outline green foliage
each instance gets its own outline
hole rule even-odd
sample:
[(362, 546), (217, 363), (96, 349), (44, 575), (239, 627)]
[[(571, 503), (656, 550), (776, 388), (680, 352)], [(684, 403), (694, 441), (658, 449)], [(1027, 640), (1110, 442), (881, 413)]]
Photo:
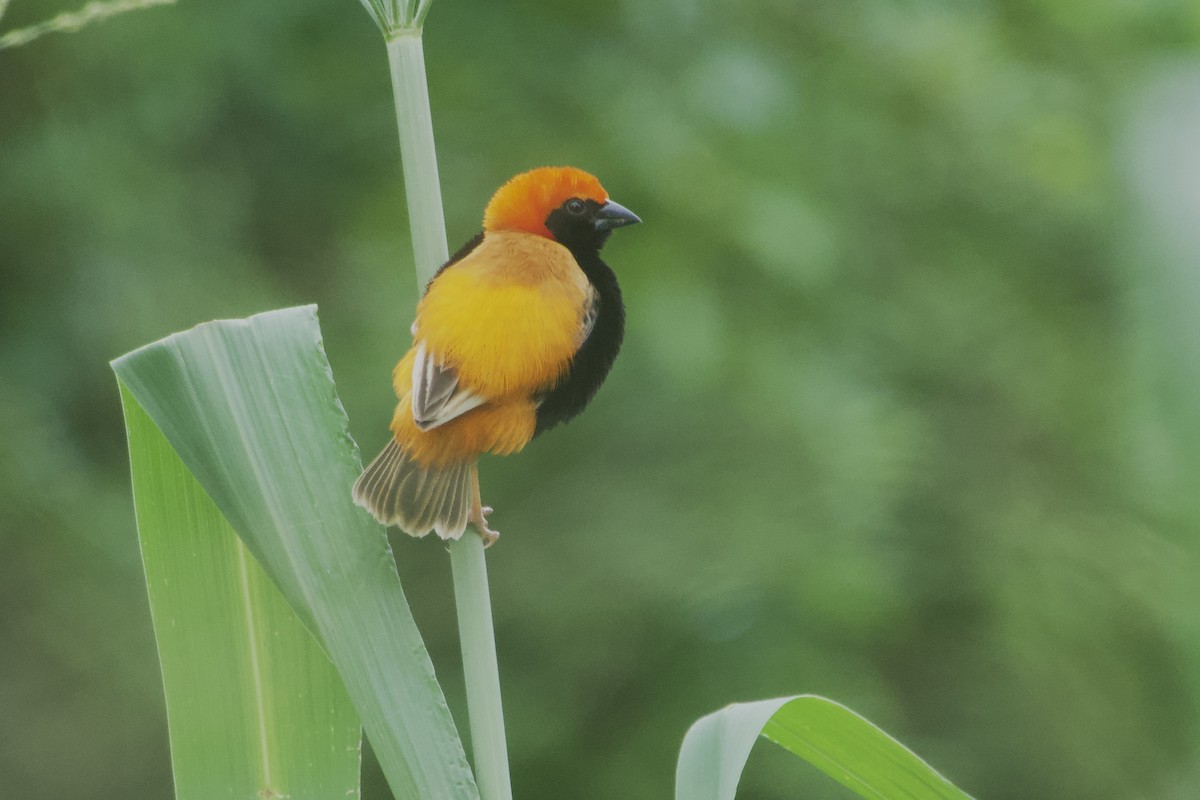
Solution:
[(868, 721), (836, 702), (812, 694), (730, 705), (697, 721), (685, 736), (676, 771), (676, 800), (734, 800), (741, 774), (755, 741), (762, 735), (804, 759), (866, 800), (971, 800), (909, 750)]
[(176, 800), (240, 800), (247, 798), (310, 800), (355, 800), (359, 795), (359, 721), (336, 671), (280, 594), (141, 406), (123, 390), (138, 530), (165, 690)]
[[(515, 781), (524, 797), (552, 797), (571, 785), (578, 800), (667, 798), (680, 735), (696, 717), (734, 700), (809, 690), (847, 702), (987, 800), (1200, 796), (1200, 617), (1192, 613), (1200, 558), (1195, 481), (1194, 390), (1177, 390), (1173, 416), (1147, 418), (1163, 398), (1145, 373), (1180, 370), (1177, 335), (1147, 336), (1163, 305), (1190, 296), (1169, 284), (1132, 314), (1130, 287), (1158, 280), (1164, 260), (1126, 179), (1138, 170), (1120, 144), (1159, 65), (1196, 58), (1200, 29), (1193, 2), (868, 3), (843, 0), (590, 4), (456, 0), (437, 5), (425, 42), (451, 246), (476, 233), (488, 194), (515, 171), (548, 162), (588, 167), (647, 223), (605, 249), (626, 290), (630, 333), (612, 376), (586, 415), (513, 458), (484, 464), (483, 487), (506, 539), (488, 553)], [(371, 451), (382, 443), (393, 403), (388, 373), (405, 346), (415, 298), (384, 56), (375, 27), (343, 2), (301, 0), (288, 4), (190, 2), (0, 54), (0, 538), (0, 693), (0, 788), (15, 797), (165, 797), (171, 788), (159, 683), (133, 528), (119, 410), (106, 360), (154, 337), (206, 320), (316, 300), (353, 435)], [(404, 586), (454, 712), (465, 707), (444, 551), (434, 543), (396, 542)], [(742, 780), (744, 797), (829, 799), (847, 792), (779, 750), (758, 748)], [(1187, 144), (1186, 104), (1162, 108), (1169, 140)], [(17, 28), (48, 15), (16, 0), (5, 20)], [(386, 791), (369, 759), (363, 794)]]
[(411, 617), (382, 527), (352, 503), (347, 489), (362, 468), (323, 351), (314, 306), (263, 313), (247, 320), (209, 323), (144, 347), (113, 362), (122, 383), (163, 434), (187, 468), (321, 642), (336, 665), (397, 800), (478, 800), (478, 795), (425, 647)]
[[(210, 323), (137, 350), (113, 363), (122, 382), (140, 532), (168, 698), (178, 799), (242, 796), (337, 798), (357, 793), (357, 720), (331, 666), (234, 533), (237, 529), (338, 663), (398, 798), (478, 798), (438, 687), (391, 567), (391, 554), (365, 515), (350, 508), (344, 489), (359, 465), (323, 354), (313, 307), (263, 313), (247, 320)], [(732, 800), (744, 764), (760, 731), (867, 798), (966, 798), (901, 745), (848, 709), (820, 697), (799, 697), (732, 706), (698, 721), (687, 734), (679, 760), (676, 796), (682, 800)], [(472, 573), (483, 568), (482, 543), (471, 537), (477, 556), (455, 574), (459, 602), (481, 602), (483, 620), (489, 616), (487, 581)], [(465, 660), (496, 659), (490, 647), (484, 653), (464, 648)], [(492, 791), (508, 792), (506, 773)], [(488, 722), (503, 739), (503, 719)], [(472, 711), (488, 707), (469, 694)], [(503, 748), (493, 761), (506, 765)]]

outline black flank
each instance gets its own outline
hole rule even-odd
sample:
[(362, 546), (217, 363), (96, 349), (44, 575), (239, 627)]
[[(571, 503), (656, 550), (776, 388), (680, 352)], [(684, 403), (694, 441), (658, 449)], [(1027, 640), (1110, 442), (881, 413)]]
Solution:
[(625, 312), (620, 289), (615, 274), (595, 253), (588, 257), (576, 257), (598, 294), (599, 312), (591, 333), (577, 352), (567, 373), (554, 389), (545, 395), (538, 409), (535, 436), (578, 415), (588, 405), (606, 378), (620, 349), (624, 334)]

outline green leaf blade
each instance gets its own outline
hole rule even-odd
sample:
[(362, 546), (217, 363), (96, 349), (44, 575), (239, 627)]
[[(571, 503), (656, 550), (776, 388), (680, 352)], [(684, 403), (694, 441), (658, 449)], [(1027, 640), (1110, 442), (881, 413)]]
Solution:
[(351, 502), (350, 489), (361, 465), (322, 345), (315, 305), (263, 313), (247, 319), (207, 323), (142, 348), (114, 361), (114, 369), (324, 647), (340, 673), (397, 799), (478, 800), (478, 792), (429, 658), (403, 594), (384, 529)]
[(676, 800), (733, 800), (745, 763), (760, 734), (808, 761), (827, 775), (868, 800), (972, 800), (909, 749), (863, 717), (835, 702), (819, 696), (802, 695), (728, 706), (697, 721), (686, 734), (678, 760), (676, 776)]
[(296, 800), (340, 800), (358, 797), (361, 735), (357, 715), (332, 664), (136, 400), (122, 387), (129, 443), (139, 537), (163, 675), (177, 800), (290, 797)]

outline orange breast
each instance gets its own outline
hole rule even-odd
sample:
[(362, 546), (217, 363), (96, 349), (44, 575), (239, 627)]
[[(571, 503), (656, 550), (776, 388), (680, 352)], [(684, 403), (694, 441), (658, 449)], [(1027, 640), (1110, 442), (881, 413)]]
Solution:
[(580, 326), (588, 292), (588, 281), (567, 248), (543, 237), (519, 232), (491, 232), (468, 257), (444, 271), (431, 286), (418, 308), (416, 338), (425, 342), (428, 351), (455, 368), (461, 383), (486, 397), (497, 399), (515, 394), (527, 396), (550, 387), (565, 372), (579, 343)]
[(516, 232), (491, 232), (469, 256), (440, 273), (417, 308), (416, 336), (432, 355), (455, 369), (461, 385), (489, 399), (484, 405), (424, 433), (413, 424), (411, 406), (412, 349), (395, 367), (393, 382), (399, 402), (391, 427), (398, 440), (414, 458), (424, 464), (441, 465), (471, 459), (485, 452), (503, 455), (518, 451), (532, 438), (536, 425), (535, 395), (551, 387), (565, 373), (579, 344), (583, 313), (589, 290), (587, 279), (565, 247), (540, 236)]

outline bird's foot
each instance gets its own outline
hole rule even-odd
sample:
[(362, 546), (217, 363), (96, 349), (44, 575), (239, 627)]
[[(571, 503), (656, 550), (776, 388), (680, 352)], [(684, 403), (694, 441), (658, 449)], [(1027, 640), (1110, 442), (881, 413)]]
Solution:
[(496, 542), (500, 535), (498, 531), (493, 530), (488, 527), (486, 516), (494, 511), (493, 507), (484, 506), (480, 506), (472, 517), (471, 522), (483, 540), (485, 549), (489, 547)]

